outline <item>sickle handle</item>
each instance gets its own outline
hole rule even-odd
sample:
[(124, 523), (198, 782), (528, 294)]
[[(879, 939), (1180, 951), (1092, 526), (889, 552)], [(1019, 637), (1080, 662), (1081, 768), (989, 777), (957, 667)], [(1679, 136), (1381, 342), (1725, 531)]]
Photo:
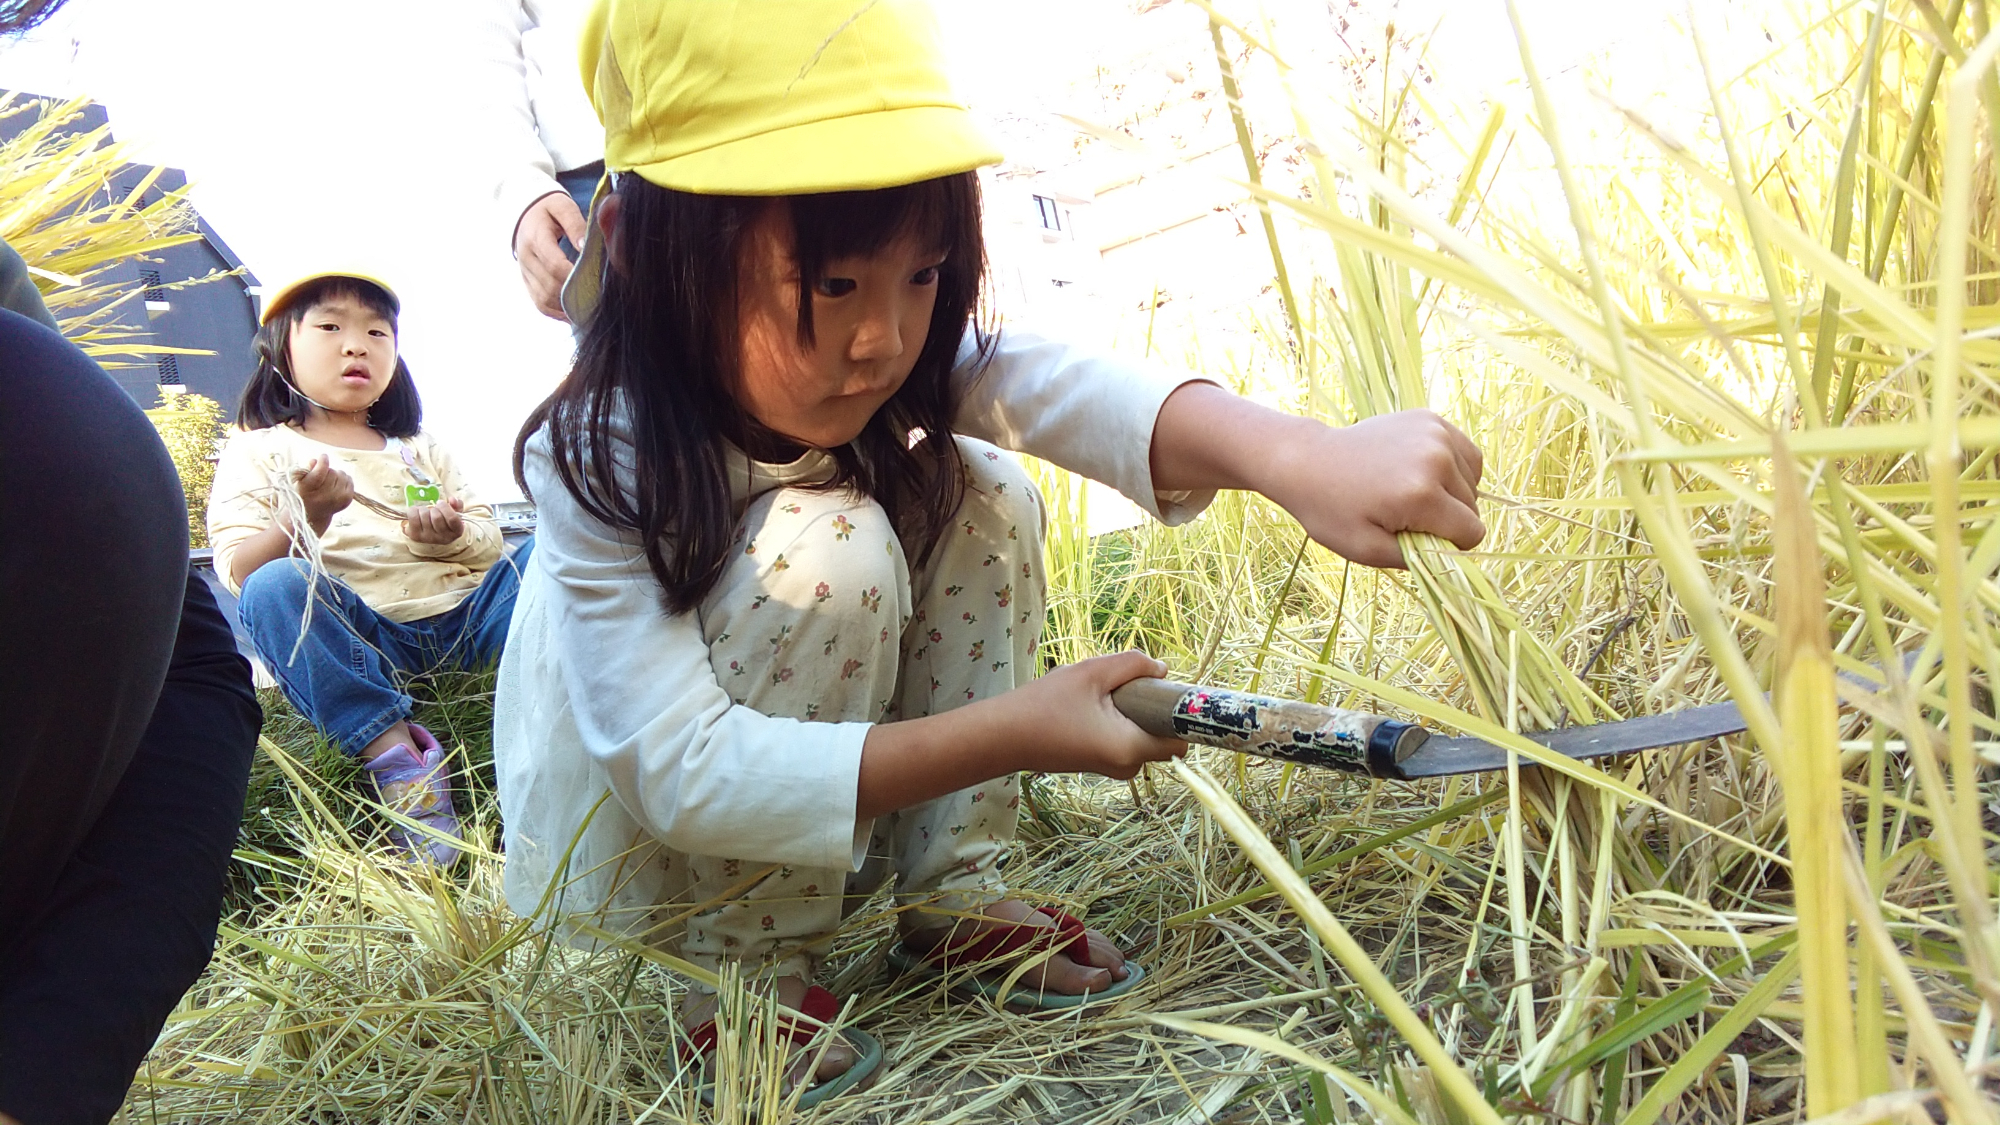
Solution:
[(1366, 713), (1148, 677), (1133, 680), (1112, 692), (1113, 702), (1125, 717), (1150, 734), (1261, 756), (1266, 758), (1391, 778), (1401, 777), (1399, 763), (1429, 738), (1428, 732), (1413, 724)]

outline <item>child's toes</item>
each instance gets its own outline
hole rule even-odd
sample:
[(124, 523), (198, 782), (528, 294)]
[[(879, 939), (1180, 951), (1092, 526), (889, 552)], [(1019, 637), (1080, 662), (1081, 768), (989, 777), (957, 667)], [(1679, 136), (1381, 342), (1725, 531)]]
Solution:
[(1128, 974), (1124, 967), (1126, 958), (1120, 949), (1106, 936), (1095, 930), (1085, 930), (1089, 950), (1087, 959), (1090, 965), (1109, 971), (1115, 979), (1123, 979)]
[[(858, 1055), (845, 1036), (839, 1036), (827, 1047), (815, 1071), (816, 1081), (827, 1081), (846, 1073), (858, 1060)], [(807, 1055), (819, 1053), (816, 1045), (805, 1048)]]
[(797, 1085), (811, 1068), (811, 1086), (839, 1077), (858, 1061), (858, 1056), (845, 1037), (837, 1037), (822, 1053), (819, 1041), (795, 1048), (786, 1076), (788, 1084)]
[(1113, 984), (1114, 977), (1109, 969), (1078, 963), (1065, 956), (1057, 955), (1046, 962), (1042, 968), (1039, 987), (1057, 993), (1070, 995), (1106, 990)]

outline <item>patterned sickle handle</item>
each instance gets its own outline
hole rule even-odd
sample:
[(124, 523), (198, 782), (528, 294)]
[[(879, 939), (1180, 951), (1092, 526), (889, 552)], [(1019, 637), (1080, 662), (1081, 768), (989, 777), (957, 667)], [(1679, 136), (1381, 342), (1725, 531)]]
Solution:
[(1383, 777), (1399, 777), (1395, 765), (1428, 740), (1429, 732), (1414, 724), (1371, 714), (1153, 678), (1139, 678), (1115, 690), (1111, 698), (1122, 714), (1148, 733), (1278, 760)]

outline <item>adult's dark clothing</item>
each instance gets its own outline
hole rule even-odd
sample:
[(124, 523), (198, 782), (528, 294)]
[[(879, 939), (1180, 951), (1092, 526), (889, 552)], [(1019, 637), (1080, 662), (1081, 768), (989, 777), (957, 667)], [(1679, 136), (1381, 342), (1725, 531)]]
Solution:
[[(113, 1115), (169, 1012), (209, 961), (260, 717), (246, 662), (206, 586), (189, 571), (184, 505), (171, 462), (143, 412), (98, 367), (36, 318), (0, 310), (0, 1110), (28, 1125), (97, 1124)], [(0, 294), (21, 298), (19, 258), (0, 254)]]

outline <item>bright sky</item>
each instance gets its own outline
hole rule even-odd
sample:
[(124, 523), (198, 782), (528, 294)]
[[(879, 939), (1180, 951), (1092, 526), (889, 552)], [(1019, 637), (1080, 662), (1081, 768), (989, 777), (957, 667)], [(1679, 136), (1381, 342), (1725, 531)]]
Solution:
[[(0, 45), (0, 87), (58, 95), (89, 94), (108, 107), (117, 136), (136, 145), (137, 157), (186, 169), (196, 206), (267, 284), (328, 260), (371, 264), (395, 281), (405, 303), (402, 348), (425, 400), (427, 426), (460, 455), (487, 499), (516, 499), (507, 460), (519, 421), (563, 373), (569, 350), (568, 328), (539, 316), (527, 302), (506, 244), (512, 217), (496, 215), (466, 119), (477, 110), (472, 56), (462, 26), (473, 0), (352, 0), (307, 4), (260, 0), (76, 0), (27, 40)], [(1133, 25), (1135, 0), (942, 0), (940, 7), (959, 61), (960, 85), (977, 108), (996, 120), (1010, 150), (1067, 147), (1070, 130), (1050, 113), (1059, 107), (1089, 114), (1074, 98)], [(1632, 16), (1598, 0), (1526, 0), (1543, 71), (1560, 74), (1606, 49), (1618, 57), (1621, 80), (1642, 90), (1663, 90), (1660, 7)], [(1467, 96), (1517, 80), (1519, 66), (1500, 0), (1361, 0), (1366, 16), (1439, 29), (1430, 58), (1442, 80)]]

